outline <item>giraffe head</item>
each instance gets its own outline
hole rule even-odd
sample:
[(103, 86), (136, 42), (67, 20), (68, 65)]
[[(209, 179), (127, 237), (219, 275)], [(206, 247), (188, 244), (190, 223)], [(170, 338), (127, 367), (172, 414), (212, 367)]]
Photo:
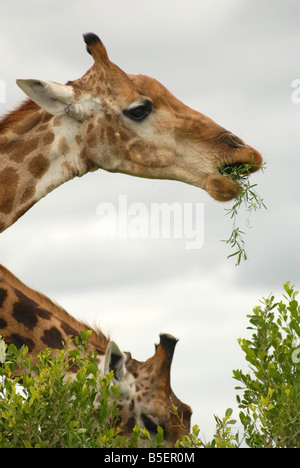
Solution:
[(146, 428), (151, 435), (155, 435), (159, 426), (163, 428), (164, 436), (167, 446), (172, 447), (179, 438), (190, 431), (191, 410), (189, 406), (183, 403), (176, 397), (171, 388), (170, 377), (170, 370), (175, 346), (177, 341), (172, 335), (162, 334), (154, 355), (145, 362), (139, 362), (132, 358), (130, 353), (122, 353), (114, 342), (110, 342), (106, 351), (104, 372), (114, 370), (114, 379), (117, 384), (120, 392), (118, 402), (120, 421), (120, 429), (126, 434), (130, 434), (135, 424)]
[[(218, 169), (221, 164), (232, 165), (246, 163), (250, 164), (253, 172), (261, 168), (262, 158), (257, 151), (204, 115), (186, 106), (171, 94), (164, 86), (154, 79), (144, 75), (128, 75), (117, 66), (110, 61), (103, 43), (95, 34), (90, 33), (83, 36), (88, 50), (94, 60), (94, 64), (83, 77), (65, 85), (43, 80), (17, 80), (18, 86), (39, 106), (55, 117), (55, 126), (60, 128), (61, 134), (68, 136), (68, 148), (70, 152), (78, 154), (77, 164), (85, 168), (85, 172), (100, 168), (112, 172), (119, 172), (135, 176), (150, 178), (177, 180), (205, 189), (215, 200), (224, 201), (234, 198), (240, 190), (236, 182), (219, 173)], [(81, 175), (84, 171), (80, 169), (76, 175)]]

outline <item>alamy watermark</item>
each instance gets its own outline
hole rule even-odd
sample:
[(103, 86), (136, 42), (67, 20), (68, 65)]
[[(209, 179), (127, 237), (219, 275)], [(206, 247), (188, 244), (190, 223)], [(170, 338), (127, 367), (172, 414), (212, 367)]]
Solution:
[(112, 239), (117, 238), (126, 239), (184, 239), (186, 249), (200, 249), (204, 243), (204, 203), (184, 203), (174, 202), (170, 204), (166, 202), (145, 204), (140, 202), (128, 203), (128, 198), (126, 194), (119, 195), (117, 204), (106, 202), (97, 205), (96, 214), (99, 218), (97, 225), (97, 232), (100, 238)]
[(300, 103), (300, 78), (297, 78), (292, 81), (291, 87), (294, 88), (295, 88), (291, 95), (291, 99), (293, 103), (297, 104)]
[(0, 79), (0, 103), (6, 103), (6, 85), (4, 80), (2, 79)]
[(295, 340), (292, 345), (292, 346), (296, 348), (292, 353), (292, 360), (294, 364), (299, 364), (300, 362), (300, 349), (299, 342), (298, 342)]

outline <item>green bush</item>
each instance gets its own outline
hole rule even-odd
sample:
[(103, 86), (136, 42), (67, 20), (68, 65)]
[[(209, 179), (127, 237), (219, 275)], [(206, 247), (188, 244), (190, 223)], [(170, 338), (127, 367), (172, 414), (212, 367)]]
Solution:
[(238, 395), (237, 400), (242, 411), (239, 416), (244, 428), (246, 441), (250, 447), (300, 448), (300, 358), (300, 307), (296, 299), (297, 293), (288, 281), (284, 286), (285, 293), (284, 297), (285, 302), (274, 303), (274, 296), (264, 300), (263, 307), (259, 306), (253, 309), (253, 314), (248, 316), (253, 331), (252, 340), (243, 339), (238, 341), (249, 365), (250, 373), (245, 374), (240, 370), (234, 371), (234, 378), (242, 383), (243, 387), (235, 387), (244, 390), (243, 396)]
[(192, 434), (183, 438), (177, 445), (182, 446), (229, 448), (237, 448), (244, 444), (252, 448), (300, 448), (300, 307), (296, 299), (298, 292), (287, 282), (284, 286), (284, 300), (276, 303), (274, 296), (263, 300), (261, 306), (255, 307), (252, 314), (248, 316), (250, 324), (248, 328), (253, 331), (252, 338), (238, 340), (249, 368), (247, 374), (240, 370), (233, 370), (233, 377), (243, 385), (235, 388), (239, 391), (236, 397), (240, 410), (239, 417), (242, 428), (241, 435), (235, 430), (237, 421), (231, 418), (233, 409), (228, 409), (222, 419), (215, 416), (216, 424), (216, 432), (211, 442), (204, 442), (199, 436), (200, 432), (198, 426), (194, 426)]
[[(149, 433), (136, 427), (130, 439), (122, 436), (117, 427), (118, 413), (116, 400), (118, 393), (117, 385), (112, 385), (112, 372), (104, 377), (99, 376), (95, 355), (87, 349), (90, 332), (82, 333), (82, 342), (75, 338), (76, 345), (72, 350), (68, 350), (70, 343), (54, 357), (50, 357), (50, 350), (48, 349), (38, 355), (36, 362), (27, 356), (28, 350), (25, 345), (18, 351), (14, 345), (10, 345), (6, 351), (6, 362), (0, 370), (1, 379), (0, 384), (0, 448), (17, 447), (56, 448), (89, 448), (96, 447), (100, 448), (137, 447), (141, 440), (146, 440), (154, 446), (160, 446), (163, 437), (160, 430), (155, 440), (151, 442)], [(74, 378), (66, 378), (66, 374), (74, 366), (78, 369)], [(12, 374), (21, 371), (27, 375), (18, 378)], [(95, 411), (95, 401), (100, 403)]]
[[(152, 440), (147, 430), (135, 427), (131, 437), (124, 437), (117, 427), (118, 415), (117, 403), (118, 387), (112, 384), (112, 372), (104, 377), (99, 376), (96, 358), (88, 349), (89, 332), (82, 334), (82, 342), (76, 339), (74, 348), (57, 352), (57, 356), (51, 358), (49, 348), (40, 354), (36, 362), (27, 356), (27, 347), (18, 350), (11, 344), (6, 351), (6, 361), (0, 371), (0, 447), (70, 447), (135, 448), (145, 443), (149, 447), (163, 447), (163, 430), (159, 428), (157, 436)], [(191, 434), (182, 437), (176, 444), (177, 448), (187, 447), (192, 448), (236, 448), (246, 445), (252, 448), (300, 448), (300, 307), (296, 299), (297, 292), (288, 282), (284, 286), (284, 300), (276, 302), (273, 296), (263, 300), (260, 306), (254, 308), (252, 314), (248, 316), (252, 335), (251, 339), (238, 339), (248, 365), (248, 372), (233, 370), (233, 377), (239, 382), (237, 400), (240, 411), (238, 421), (232, 418), (232, 409), (227, 409), (223, 418), (215, 416), (216, 428), (213, 438), (208, 442), (202, 440), (199, 427), (194, 424)], [(74, 379), (66, 379), (66, 373), (74, 366), (78, 369)], [(27, 374), (21, 378), (14, 376), (14, 370)], [(100, 404), (95, 412), (95, 400)]]

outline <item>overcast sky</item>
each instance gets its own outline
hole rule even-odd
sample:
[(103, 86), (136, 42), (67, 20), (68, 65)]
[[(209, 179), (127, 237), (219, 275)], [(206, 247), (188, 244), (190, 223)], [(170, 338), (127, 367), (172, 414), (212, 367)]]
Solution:
[[(267, 165), (266, 171), (251, 177), (268, 208), (253, 215), (245, 237), (249, 260), (238, 267), (226, 256), (232, 252), (222, 239), (228, 239), (233, 225), (225, 210), (231, 206), (217, 203), (200, 189), (177, 182), (148, 180), (98, 171), (64, 185), (46, 197), (0, 237), (1, 262), (28, 285), (43, 292), (77, 316), (85, 318), (97, 317), (98, 322), (124, 350), (129, 350), (136, 359), (145, 360), (153, 354), (159, 333), (168, 332), (179, 338), (172, 369), (172, 387), (178, 397), (193, 407), (193, 423), (198, 424), (207, 440), (211, 435), (214, 425), (213, 413), (221, 416), (227, 407), (235, 407), (235, 394), (232, 370), (246, 366), (236, 338), (248, 336), (246, 316), (259, 301), (273, 292), (279, 296), (287, 279), (300, 288), (299, 159), (300, 105), (292, 102), (292, 81), (300, 77), (300, 30), (299, 25), (300, 5), (298, 0), (127, 0), (67, 0), (63, 1), (11, 0), (1, 4), (0, 27), (0, 79), (6, 83), (6, 102), (0, 104), (1, 114), (13, 108), (24, 96), (15, 83), (16, 78), (42, 78), (63, 83), (81, 77), (93, 63), (82, 42), (82, 33), (92, 31), (100, 36), (112, 60), (128, 73), (142, 73), (155, 77), (183, 102), (211, 118), (261, 152)], [(97, 206), (103, 202), (117, 205), (119, 194), (126, 194), (129, 203), (139, 202), (148, 207), (155, 202), (204, 203), (204, 246), (197, 250), (186, 250), (184, 239), (101, 239), (97, 233)]]

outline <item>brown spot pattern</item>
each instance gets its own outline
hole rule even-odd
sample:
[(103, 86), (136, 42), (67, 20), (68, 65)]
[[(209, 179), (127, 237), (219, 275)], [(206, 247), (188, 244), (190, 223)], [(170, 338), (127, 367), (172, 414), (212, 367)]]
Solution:
[(17, 162), (23, 162), (24, 158), (31, 153), (38, 147), (39, 139), (37, 138), (32, 138), (25, 141), (23, 139), (17, 140), (15, 140), (8, 144), (7, 147), (6, 151), (9, 156), (10, 160)]
[(81, 335), (71, 326), (68, 324), (64, 322), (61, 325), (61, 327), (68, 337), (69, 336), (71, 335), (73, 337), (77, 336), (79, 339)]
[(85, 148), (84, 147), (81, 151), (79, 157), (80, 155), (80, 159), (84, 160), (87, 159), (87, 153)]
[(48, 330), (46, 330), (41, 338), (42, 342), (47, 346), (54, 349), (62, 349), (63, 347), (63, 338), (61, 334), (57, 328), (53, 327)]
[(47, 124), (43, 124), (39, 126), (38, 129), (35, 130), (38, 132), (44, 132), (48, 129), (48, 125)]
[(0, 318), (0, 329), (3, 329), (7, 327), (7, 323), (4, 319)]
[(43, 145), (47, 145), (51, 144), (54, 140), (55, 136), (53, 132), (48, 132), (43, 138), (42, 143)]
[(92, 147), (96, 146), (97, 142), (97, 131), (93, 130), (87, 137), (86, 142), (88, 146)]
[(32, 301), (27, 301), (20, 300), (20, 301), (14, 304), (13, 311), (12, 315), (18, 323), (21, 323), (31, 330), (34, 328), (37, 323), (38, 319), (37, 318), (33, 307), (32, 306)]
[(59, 141), (58, 145), (58, 149), (60, 153), (68, 153), (70, 150), (70, 148), (65, 137), (62, 137)]
[(89, 123), (87, 130), (87, 134), (88, 134), (93, 130), (94, 126), (92, 123)]
[(17, 349), (19, 349), (24, 345), (26, 345), (29, 349), (29, 351), (32, 351), (34, 349), (35, 345), (33, 341), (29, 338), (15, 333), (13, 334), (12, 334), (8, 337), (5, 338), (5, 341), (9, 344), (13, 344), (15, 345)]
[(76, 135), (75, 138), (76, 143), (79, 145), (82, 143), (82, 139), (80, 135)]
[(2, 307), (5, 299), (6, 299), (7, 295), (7, 293), (5, 289), (1, 288), (0, 289), (0, 308)]
[(57, 127), (61, 125), (61, 118), (59, 117), (55, 117), (54, 122), (53, 120), (53, 125)]
[(0, 213), (8, 214), (12, 211), (16, 195), (18, 182), (19, 178), (17, 170), (12, 167), (7, 167), (0, 172)]
[(52, 114), (45, 112), (43, 117), (42, 122), (45, 123), (49, 121), (53, 116)]
[(35, 157), (29, 162), (28, 167), (28, 168), (30, 172), (34, 177), (38, 179), (40, 178), (46, 173), (50, 166), (50, 161), (41, 154), (39, 154), (39, 155)]

